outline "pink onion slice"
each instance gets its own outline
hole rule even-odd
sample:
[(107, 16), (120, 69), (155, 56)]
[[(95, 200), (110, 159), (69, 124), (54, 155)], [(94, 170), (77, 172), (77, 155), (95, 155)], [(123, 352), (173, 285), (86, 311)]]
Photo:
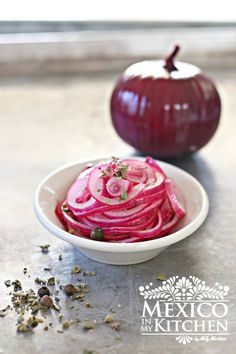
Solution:
[(77, 196), (76, 201), (78, 203), (83, 203), (89, 199), (90, 199), (90, 193), (87, 187), (85, 188), (84, 189), (84, 190), (80, 192), (81, 193)]
[(160, 200), (162, 201), (165, 197), (166, 196), (166, 192), (165, 189), (164, 189), (159, 192), (145, 196), (144, 197), (142, 193), (136, 200), (136, 204), (139, 205), (145, 203), (150, 203), (155, 201)]
[(102, 227), (104, 234), (103, 242), (137, 242), (149, 240), (167, 235), (185, 214), (185, 210), (177, 199), (172, 182), (165, 174), (156, 161), (149, 156), (145, 162), (139, 160), (129, 159), (121, 160), (114, 158), (110, 161), (103, 161), (94, 166), (87, 166), (88, 168), (83, 171), (69, 189), (65, 201), (58, 204), (55, 210), (56, 215), (67, 230), (73, 229), (73, 234), (80, 237), (90, 238), (91, 231), (98, 227)]
[[(119, 205), (113, 205), (113, 206), (102, 204), (97, 201), (92, 197), (89, 200), (83, 204), (83, 206), (79, 209), (75, 211), (76, 210), (71, 210), (75, 216), (77, 218), (85, 216), (92, 215), (109, 211), (116, 211), (123, 210), (124, 207)], [(136, 206), (136, 202), (132, 200), (132, 201), (128, 203), (125, 207), (127, 208), (131, 208), (135, 206)]]
[(67, 203), (70, 209), (74, 212), (82, 212), (93, 210), (101, 206), (101, 204), (97, 202), (94, 198), (90, 197), (92, 198), (90, 198), (84, 202), (78, 203), (76, 201), (73, 203), (68, 199), (67, 198)]
[(158, 171), (160, 173), (165, 177), (167, 177), (164, 171), (163, 170), (156, 161), (157, 160), (155, 160), (151, 157), (146, 157), (145, 162), (149, 165), (154, 169)]
[[(168, 224), (162, 225), (161, 231), (155, 237), (155, 239), (158, 238), (165, 236), (168, 236), (173, 228), (177, 225), (179, 221), (179, 217), (175, 214), (172, 220), (167, 223)], [(127, 238), (126, 236), (126, 239), (119, 238), (124, 241), (117, 241), (119, 242), (123, 242), (128, 243), (135, 242), (144, 241), (148, 239), (152, 239), (154, 237), (143, 237), (141, 241), (140, 237), (133, 237)]]
[(137, 231), (130, 231), (129, 234), (131, 236), (138, 237), (142, 239), (147, 238), (151, 238), (157, 236), (160, 231), (161, 231), (162, 225), (162, 219), (160, 211), (158, 209), (157, 213), (158, 217), (158, 222), (153, 228), (145, 230)]
[(124, 162), (122, 163), (128, 164), (128, 167), (127, 174), (126, 178), (134, 182), (139, 183), (153, 183), (155, 180), (155, 172), (149, 165), (142, 161), (131, 159), (126, 159), (122, 161)]
[(174, 216), (171, 221), (170, 221), (162, 227), (162, 229), (158, 236), (158, 237), (162, 237), (163, 236), (168, 235), (168, 234), (176, 225), (179, 221), (180, 219), (175, 213)]
[(174, 191), (173, 185), (171, 179), (167, 178), (165, 181), (165, 185), (167, 194), (169, 198), (171, 204), (177, 216), (181, 218), (185, 215), (186, 212), (177, 199), (177, 198)]
[(75, 229), (80, 231), (81, 232), (85, 235), (90, 235), (91, 231), (91, 227), (81, 222), (77, 221), (76, 221), (62, 209), (61, 208), (62, 215), (64, 219), (70, 227), (75, 228)]
[(95, 200), (95, 199), (91, 197), (90, 200), (84, 203), (84, 208), (79, 209), (75, 211), (73, 209), (72, 211), (74, 216), (78, 219), (78, 218), (96, 214), (98, 213), (102, 213), (111, 209), (108, 207), (110, 206), (102, 205)]
[[(74, 229), (79, 231), (80, 232), (84, 235), (89, 236), (92, 230), (97, 227), (97, 224), (91, 222), (85, 218), (80, 219), (80, 221), (77, 221), (73, 219), (71, 215), (70, 215), (62, 209), (61, 208), (61, 213), (64, 220), (68, 225)], [(111, 236), (117, 234), (128, 233), (128, 232), (137, 230), (149, 227), (151, 218), (154, 216), (151, 213), (150, 218), (145, 217), (141, 218), (138, 224), (134, 224), (130, 226), (126, 226), (104, 227), (103, 229), (105, 236)]]
[[(68, 206), (73, 210), (78, 210), (81, 205), (85, 203), (82, 202), (82, 200), (85, 195), (87, 196), (89, 192), (87, 189), (88, 182), (88, 178), (84, 177), (85, 178), (78, 179), (73, 183), (69, 190), (67, 194), (67, 198), (66, 198)], [(81, 201), (76, 201), (79, 199)]]
[[(124, 226), (103, 226), (104, 236), (112, 236), (112, 237), (117, 234), (124, 234), (122, 233), (128, 234), (129, 232), (139, 230), (141, 227), (141, 229), (145, 229), (151, 225), (153, 220), (153, 218), (155, 215), (155, 213), (151, 213), (149, 217), (142, 217), (139, 222), (140, 223), (135, 224), (135, 223), (128, 226), (124, 225)], [(88, 220), (86, 221), (86, 225), (87, 225), (91, 227), (91, 230), (96, 227), (97, 227), (97, 224), (93, 223)]]
[(126, 178), (130, 181), (134, 182), (135, 183), (144, 183), (146, 182), (148, 178), (147, 169), (147, 165), (141, 161), (133, 160), (129, 159), (131, 160), (124, 160), (122, 161), (123, 163), (128, 165), (128, 168), (125, 177)]
[(163, 223), (165, 223), (169, 222), (172, 218), (174, 214), (174, 211), (172, 207), (168, 198), (168, 196), (163, 203), (160, 209), (161, 215), (162, 215)]
[(120, 197), (110, 198), (103, 195), (104, 180), (102, 176), (101, 175), (101, 171), (99, 167), (96, 167), (91, 173), (89, 177), (88, 185), (90, 192), (94, 199), (103, 204), (113, 206), (117, 205), (122, 206), (120, 205), (124, 206), (127, 205), (130, 201), (136, 198), (141, 193), (145, 186), (145, 184), (141, 183), (136, 185), (130, 190), (125, 199), (121, 199)]
[(164, 189), (165, 185), (165, 183), (164, 185), (165, 180), (164, 176), (160, 173), (156, 172), (155, 176), (156, 176), (156, 181), (150, 184), (146, 185), (142, 193), (142, 196), (148, 196), (148, 195), (160, 192)]
[(130, 232), (140, 230), (140, 228), (142, 229), (146, 229), (152, 227), (155, 217), (155, 213), (152, 213), (148, 219), (146, 218), (141, 218), (145, 221), (142, 221), (142, 223), (138, 225), (114, 227), (109, 228), (107, 227), (103, 228), (104, 231), (105, 229), (105, 235), (104, 239), (109, 240), (114, 240), (118, 239), (120, 235), (126, 235), (126, 239), (127, 238), (131, 237), (129, 235)]
[(157, 202), (153, 203), (150, 205), (149, 205), (139, 212), (139, 214), (134, 214), (130, 216), (124, 218), (116, 219), (115, 220), (107, 218), (103, 215), (95, 215), (88, 217), (88, 221), (89, 220), (98, 225), (102, 227), (105, 226), (127, 225), (129, 225), (132, 221), (137, 220), (143, 217), (143, 216), (147, 216), (155, 209), (156, 209), (159, 202), (158, 200)]
[(104, 214), (107, 218), (114, 219), (124, 218), (130, 216), (134, 215), (138, 213), (148, 205), (147, 203), (145, 203), (135, 206), (134, 207), (129, 209), (123, 208), (120, 210), (109, 210), (105, 212), (104, 213)]
[(114, 197), (118, 197), (122, 195), (122, 193), (127, 192), (129, 188), (130, 184), (130, 182), (121, 178), (122, 177), (116, 177), (114, 176), (110, 178), (106, 184), (106, 189), (110, 196)]
[(56, 207), (55, 212), (55, 213), (59, 220), (63, 225), (67, 230), (67, 226), (68, 226), (66, 221), (65, 221), (62, 211), (63, 203), (64, 205), (65, 201), (61, 201), (63, 202), (59, 202)]

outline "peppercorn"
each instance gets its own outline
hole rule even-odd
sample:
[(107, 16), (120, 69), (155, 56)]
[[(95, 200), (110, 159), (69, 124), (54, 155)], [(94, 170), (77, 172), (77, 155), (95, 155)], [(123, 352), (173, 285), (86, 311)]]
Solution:
[(40, 303), (40, 304), (44, 306), (49, 308), (50, 307), (53, 305), (53, 302), (51, 297), (47, 295), (45, 295), (41, 298)]
[(84, 328), (83, 326), (84, 330), (89, 330), (94, 329), (94, 323), (90, 320), (91, 321), (87, 321), (84, 326)]
[(90, 238), (93, 240), (100, 241), (104, 238), (104, 232), (102, 228), (98, 227), (97, 227), (93, 229), (90, 234)]
[(64, 286), (64, 290), (67, 295), (73, 295), (76, 291), (76, 290), (75, 286), (71, 284), (68, 284)]
[(70, 322), (67, 320), (65, 320), (62, 325), (63, 329), (68, 329), (70, 326)]
[(81, 272), (81, 267), (76, 265), (72, 268), (71, 274), (72, 273), (76, 273), (74, 274), (79, 273)]
[(51, 296), (50, 295), (50, 289), (49, 291), (48, 287), (44, 286), (40, 288), (39, 288), (38, 292), (38, 296), (41, 298), (45, 295)]
[(113, 316), (110, 314), (109, 314), (105, 317), (104, 321), (105, 323), (109, 323), (113, 322)]

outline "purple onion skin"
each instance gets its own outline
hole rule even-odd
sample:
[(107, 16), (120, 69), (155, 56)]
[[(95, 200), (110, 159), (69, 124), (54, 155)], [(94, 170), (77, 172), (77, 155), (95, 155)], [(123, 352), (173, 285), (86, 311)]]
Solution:
[(209, 78), (201, 73), (196, 74), (190, 77), (179, 79), (154, 77), (143, 77), (140, 72), (140, 75), (132, 76), (125, 74), (118, 80), (111, 97), (111, 114), (113, 124), (119, 136), (126, 142), (142, 153), (164, 159), (184, 156), (192, 153), (198, 150), (208, 143), (214, 134), (218, 126), (220, 117), (221, 107), (220, 97), (214, 84)]

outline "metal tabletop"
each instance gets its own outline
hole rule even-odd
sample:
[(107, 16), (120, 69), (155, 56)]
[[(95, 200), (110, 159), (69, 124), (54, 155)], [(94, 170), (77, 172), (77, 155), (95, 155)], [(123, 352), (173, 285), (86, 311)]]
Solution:
[[(50, 78), (2, 79), (0, 83), (0, 161), (1, 165), (0, 182), (1, 217), (0, 222), (0, 309), (12, 303), (9, 293), (12, 289), (5, 286), (4, 281), (20, 279), (24, 289), (39, 289), (34, 280), (37, 276), (44, 279), (54, 275), (62, 284), (74, 282), (79, 278), (88, 285), (89, 292), (85, 293), (85, 302), (72, 301), (60, 293), (61, 312), (65, 320), (80, 319), (80, 323), (73, 323), (64, 333), (60, 333), (61, 325), (56, 311), (48, 311), (44, 323), (40, 324), (30, 333), (16, 333), (16, 314), (13, 309), (4, 317), (0, 317), (0, 353), (86, 353), (86, 349), (101, 354), (113, 354), (190, 353), (235, 353), (236, 340), (235, 333), (235, 292), (236, 288), (235, 275), (235, 251), (236, 243), (235, 232), (236, 220), (235, 215), (236, 141), (235, 136), (236, 122), (235, 117), (236, 105), (235, 101), (236, 79), (235, 72), (212, 72), (223, 100), (223, 109), (221, 123), (215, 136), (209, 144), (198, 153), (187, 159), (172, 162), (196, 177), (204, 186), (208, 194), (210, 202), (209, 216), (201, 228), (190, 237), (170, 247), (154, 259), (142, 264), (127, 266), (114, 266), (98, 263), (86, 258), (70, 245), (54, 237), (41, 226), (34, 215), (32, 204), (35, 190), (39, 182), (49, 173), (64, 163), (86, 157), (134, 154), (134, 150), (119, 139), (111, 124), (109, 113), (109, 98), (116, 75), (86, 75), (74, 77), (67, 76)], [(161, 281), (157, 279), (159, 272), (165, 273), (169, 277), (194, 275), (205, 281), (211, 287), (217, 282), (230, 287), (229, 296), (229, 312), (227, 316), (230, 334), (225, 342), (193, 342), (187, 345), (179, 344), (173, 336), (142, 336), (140, 331), (143, 297), (139, 295), (138, 287), (150, 283), (161, 285)], [(81, 273), (71, 275), (71, 270), (74, 265), (79, 265), (84, 271), (96, 271), (96, 276), (85, 276)], [(104, 323), (104, 318), (110, 312), (115, 322), (120, 322), (120, 330), (116, 330), (109, 324)], [(95, 329), (87, 331), (83, 329), (86, 320), (95, 321)], [(38, 246), (47, 243), (51, 245), (48, 253), (43, 254)], [(47, 331), (43, 328), (51, 322), (54, 324)], [(52, 271), (45, 271), (44, 267), (49, 267)], [(22, 272), (26, 266), (27, 274)], [(62, 253), (62, 261), (58, 258)]]

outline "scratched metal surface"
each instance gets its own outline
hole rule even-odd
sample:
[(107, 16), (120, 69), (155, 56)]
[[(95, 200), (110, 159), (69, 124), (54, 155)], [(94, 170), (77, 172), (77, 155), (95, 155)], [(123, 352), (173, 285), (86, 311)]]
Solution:
[[(178, 344), (172, 336), (145, 337), (140, 335), (140, 318), (143, 300), (138, 293), (138, 286), (151, 282), (161, 284), (156, 279), (157, 273), (163, 272), (170, 276), (177, 275), (182, 276), (196, 275), (212, 286), (217, 282), (230, 286), (230, 311), (228, 316), (230, 336), (225, 343), (191, 343), (191, 350), (195, 353), (225, 353), (230, 354), (235, 352), (235, 249), (236, 245), (235, 236), (235, 180), (236, 176), (235, 155), (236, 148), (235, 137), (235, 102), (236, 74), (231, 72), (213, 72), (223, 99), (223, 111), (221, 124), (216, 135), (209, 145), (194, 157), (174, 163), (193, 174), (206, 188), (210, 201), (210, 211), (206, 222), (194, 235), (183, 241), (170, 247), (158, 257), (143, 264), (128, 266), (112, 266), (97, 263), (86, 258), (80, 254), (71, 246), (49, 234), (36, 220), (32, 207), (32, 201), (37, 184), (50, 172), (66, 162), (86, 157), (133, 154), (133, 149), (119, 139), (112, 128), (109, 116), (109, 97), (116, 75), (109, 75), (30, 79), (5, 79), (0, 82), (0, 162), (1, 166), (0, 183), (1, 216), (0, 221), (0, 309), (9, 303), (9, 289), (3, 284), (6, 279), (21, 279), (24, 288), (37, 287), (34, 283), (34, 279), (37, 275), (44, 279), (50, 275), (43, 270), (46, 265), (52, 268), (51, 273), (61, 280), (62, 284), (76, 281), (76, 276), (71, 274), (72, 265), (79, 264), (84, 270), (96, 270), (97, 276), (84, 278), (91, 291), (86, 294), (86, 301), (92, 302), (93, 308), (86, 308), (84, 303), (72, 303), (61, 294), (62, 313), (66, 319), (80, 318), (81, 323), (72, 326), (63, 333), (56, 332), (60, 325), (57, 318), (58, 314), (52, 311), (43, 325), (39, 324), (32, 334), (23, 335), (16, 333), (16, 315), (13, 310), (4, 318), (0, 318), (0, 353), (12, 354), (16, 352), (21, 354), (34, 353), (83, 353), (84, 349), (95, 350), (101, 354), (129, 353), (148, 354), (160, 352), (171, 353), (189, 353), (190, 347)], [(113, 330), (102, 321), (112, 307), (114, 319), (121, 322), (120, 332)], [(87, 334), (82, 330), (85, 319), (96, 319), (95, 329)], [(48, 242), (51, 246), (49, 254), (42, 254), (38, 245)], [(51, 321), (55, 325), (45, 332), (42, 327)], [(28, 275), (23, 275), (23, 267), (28, 267)], [(58, 254), (63, 254), (63, 261), (58, 260)]]

